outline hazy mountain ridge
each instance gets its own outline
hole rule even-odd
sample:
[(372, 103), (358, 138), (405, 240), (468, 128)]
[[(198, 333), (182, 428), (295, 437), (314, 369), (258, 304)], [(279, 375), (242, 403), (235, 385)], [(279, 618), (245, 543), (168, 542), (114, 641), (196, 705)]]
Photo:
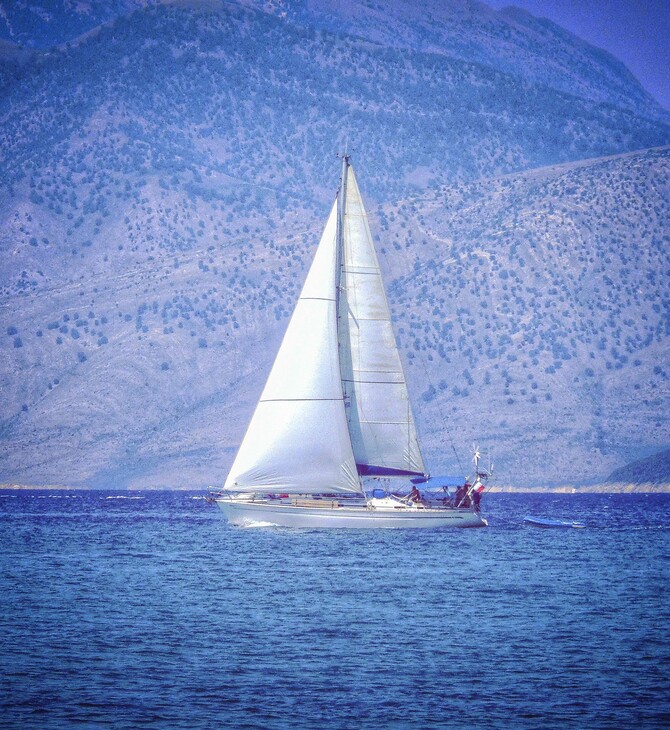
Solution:
[[(122, 18), (80, 46), (25, 67), (4, 104), (2, 146), (5, 168), (11, 179), (43, 170), (52, 159), (60, 167), (96, 173), (95, 161), (85, 160), (66, 157), (83, 149), (76, 137), (91, 123), (96, 150), (121, 172), (145, 168), (169, 173), (189, 172), (195, 167), (247, 180), (251, 174), (276, 189), (280, 181), (292, 193), (308, 197), (316, 185), (322, 189), (326, 183), (313, 167), (302, 167), (306, 161), (323, 158), (343, 141), (334, 139), (330, 119), (342, 119), (342, 125), (356, 131), (357, 152), (374, 161), (383, 149), (386, 163), (370, 170), (372, 190), (383, 199), (406, 192), (418, 169), (424, 171), (423, 180), (475, 176), (653, 146), (669, 141), (670, 125), (603, 104), (598, 104), (524, 82), (486, 67), (437, 55), (370, 46), (353, 39), (326, 35), (234, 6), (224, 12), (210, 13), (162, 7)], [(300, 156), (294, 155), (295, 132), (308, 122)], [(35, 155), (35, 141), (42, 142), (41, 156)], [(48, 176), (61, 174), (61, 169), (52, 169)]]
[(615, 470), (608, 478), (607, 482), (610, 484), (631, 483), (658, 484), (670, 484), (670, 450), (666, 450), (662, 452), (654, 454), (646, 458), (635, 461)]
[[(1, 289), (2, 479), (101, 485), (204, 484), (223, 479), (274, 356), (336, 188), (339, 164), (333, 155), (346, 132), (333, 121), (344, 118), (359, 176), (388, 273), (396, 323), (431, 467), (456, 468), (443, 430), (446, 426), (462, 457), (474, 436), (493, 444), (502, 479), (519, 484), (598, 478), (640, 452), (667, 444), (667, 280), (667, 207), (667, 149), (500, 177), (501, 172), (669, 143), (670, 127), (605, 104), (595, 104), (440, 54), (407, 52), (296, 25), (268, 14), (233, 6), (220, 13), (169, 6), (137, 11), (72, 47), (23, 66), (0, 102), (0, 151), (5, 187), (0, 195)], [(619, 292), (600, 312), (587, 297), (560, 302), (568, 276), (553, 284), (549, 263), (580, 277), (587, 263), (572, 267), (570, 257), (584, 256), (593, 245), (594, 271), (603, 295), (613, 286), (630, 287), (633, 273), (646, 277), (647, 297), (625, 307)], [(463, 260), (487, 275), (487, 311), (470, 292), (467, 307), (453, 304), (454, 278), (469, 275)], [(555, 404), (574, 388), (567, 375), (588, 381), (585, 416), (575, 419), (575, 399), (568, 399), (562, 416)], [(576, 367), (599, 344), (592, 338), (602, 326), (609, 368), (598, 360), (589, 378)], [(635, 405), (636, 422), (610, 427), (608, 418), (625, 418)], [(631, 241), (646, 255), (633, 272)], [(554, 430), (556, 416), (572, 419), (561, 435)], [(532, 324), (533, 340), (523, 341), (524, 316)], [(538, 433), (549, 435), (546, 467)], [(542, 347), (542, 337), (554, 329), (554, 347)], [(596, 414), (596, 398), (617, 404)], [(521, 384), (529, 369), (537, 371), (533, 383)], [(632, 372), (640, 389), (627, 393)], [(543, 306), (555, 317), (545, 324)]]
[(606, 103), (667, 121), (670, 115), (657, 104), (622, 63), (606, 51), (592, 46), (545, 18), (537, 18), (527, 12), (513, 6), (497, 11), (475, 0), (427, 0), (419, 6), (406, 0), (356, 0), (334, 4), (328, 0), (241, 0), (244, 4), (286, 17), (297, 23), (338, 33), (345, 29), (347, 34), (359, 36), (388, 47), (433, 53), (488, 66), (523, 79), (533, 84), (539, 84), (593, 101)]
[[(670, 127), (556, 94), (515, 86), (511, 78), (476, 67), (417, 53), (412, 66), (402, 71), (406, 58), (386, 49), (367, 49), (347, 40), (306, 38), (303, 31), (257, 13), (211, 14), (161, 8), (127, 17), (76, 48), (28, 68), (0, 108), (3, 124), (0, 136), (5, 179), (18, 186), (8, 204), (26, 197), (49, 222), (25, 221), (13, 233), (22, 244), (30, 243), (26, 261), (13, 256), (4, 270), (17, 292), (59, 272), (43, 272), (55, 246), (89, 247), (104, 227), (107, 239), (121, 237), (137, 249), (140, 241), (175, 252), (195, 247), (206, 231), (185, 230), (164, 220), (153, 233), (127, 213), (141, 206), (141, 190), (150, 177), (171, 195), (220, 201), (237, 222), (263, 214), (266, 197), (281, 206), (314, 207), (315, 199), (327, 200), (333, 190), (319, 165), (338, 146), (324, 115), (343, 116), (358, 133), (353, 151), (367, 161), (367, 187), (374, 197), (384, 201), (441, 178), (465, 177), (651, 145), (670, 140)], [(343, 78), (334, 89), (322, 66), (334, 69), (338, 57), (344, 58)], [(387, 71), (390, 58), (403, 75), (390, 80)], [(430, 92), (443, 82), (450, 98)], [(384, 108), (384, 98), (393, 98), (394, 111)], [(52, 244), (42, 229), (53, 232), (59, 240)], [(305, 149), (300, 156), (288, 152), (297, 144)], [(525, 119), (514, 113), (514, 107), (525, 106)], [(173, 44), (154, 42), (154, 37), (171, 38)], [(485, 88), (469, 95), (472, 83)], [(254, 190), (253, 200), (242, 187)]]
[(0, 38), (19, 46), (37, 49), (53, 47), (69, 42), (99, 26), (147, 5), (152, 4), (151, 0), (87, 0), (83, 2), (71, 2), (67, 0), (51, 0), (47, 1), (31, 0), (13, 0), (9, 3), (0, 2)]
[(654, 119), (670, 120), (670, 113), (661, 108), (620, 61), (607, 52), (592, 46), (548, 20), (511, 6), (498, 11), (473, 0), (431, 0), (418, 6), (408, 0), (351, 0), (334, 4), (325, 0), (116, 0), (108, 2), (71, 3), (57, 0), (47, 3), (18, 1), (0, 10), (0, 39), (28, 48), (47, 49), (78, 41), (93, 30), (152, 5), (165, 5), (221, 12), (235, 4), (258, 9), (311, 29), (320, 29), (339, 35), (354, 35), (384, 46), (439, 54), (488, 66), (520, 78), (593, 101), (608, 103)]

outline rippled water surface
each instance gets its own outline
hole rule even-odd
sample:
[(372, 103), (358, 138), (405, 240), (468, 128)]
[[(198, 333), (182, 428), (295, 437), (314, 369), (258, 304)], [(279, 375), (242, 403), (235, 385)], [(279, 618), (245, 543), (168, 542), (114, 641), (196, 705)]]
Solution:
[[(484, 509), (491, 527), (480, 530), (325, 531), (227, 527), (220, 512), (195, 493), (137, 492), (133, 493), (0, 491), (0, 727), (19, 728), (428, 728), (495, 727), (530, 728), (670, 728), (670, 495), (486, 495)], [(524, 514), (586, 521), (587, 529), (544, 530), (522, 525)]]

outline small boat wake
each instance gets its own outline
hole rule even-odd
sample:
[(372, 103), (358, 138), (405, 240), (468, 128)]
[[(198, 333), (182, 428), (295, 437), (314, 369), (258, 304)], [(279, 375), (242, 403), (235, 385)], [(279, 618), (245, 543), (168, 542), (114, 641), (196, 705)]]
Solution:
[(255, 520), (244, 520), (233, 524), (235, 527), (239, 527), (245, 529), (262, 528), (273, 527), (277, 527), (279, 526), (275, 523), (267, 521)]

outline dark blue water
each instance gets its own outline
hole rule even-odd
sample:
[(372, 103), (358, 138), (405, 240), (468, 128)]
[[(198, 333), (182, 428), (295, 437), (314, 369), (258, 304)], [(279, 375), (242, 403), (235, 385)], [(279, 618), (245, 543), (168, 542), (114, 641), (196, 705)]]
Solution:
[[(383, 531), (296, 531), (266, 528), (229, 528), (217, 509), (192, 493), (29, 492), (0, 492), (0, 726), (12, 728), (490, 728), (666, 728), (670, 726), (670, 495), (487, 495), (483, 506), (491, 527), (483, 530)], [(524, 514), (586, 521), (587, 529), (544, 530), (521, 525)]]

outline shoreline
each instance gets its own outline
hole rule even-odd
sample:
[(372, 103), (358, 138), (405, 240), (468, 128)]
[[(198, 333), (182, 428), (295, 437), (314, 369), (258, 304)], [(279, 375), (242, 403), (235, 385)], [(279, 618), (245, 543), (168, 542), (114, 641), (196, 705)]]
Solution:
[[(637, 484), (631, 483), (605, 484), (577, 486), (568, 485), (556, 486), (527, 486), (521, 487), (498, 485), (494, 485), (486, 489), (486, 493), (491, 494), (634, 494), (647, 494), (670, 493), (670, 483), (662, 483), (658, 484), (646, 483)], [(196, 492), (209, 492), (209, 487), (168, 487), (164, 486), (120, 488), (94, 488), (86, 486), (46, 485), (27, 485), (12, 483), (0, 484), (0, 491), (88, 491), (149, 492), (153, 491)]]
[(616, 483), (612, 484), (587, 485), (579, 486), (525, 487), (501, 486), (492, 486), (486, 493), (512, 493), (516, 494), (529, 493), (579, 494), (637, 494), (670, 493), (670, 483), (653, 484), (647, 483), (636, 484), (632, 483)]

